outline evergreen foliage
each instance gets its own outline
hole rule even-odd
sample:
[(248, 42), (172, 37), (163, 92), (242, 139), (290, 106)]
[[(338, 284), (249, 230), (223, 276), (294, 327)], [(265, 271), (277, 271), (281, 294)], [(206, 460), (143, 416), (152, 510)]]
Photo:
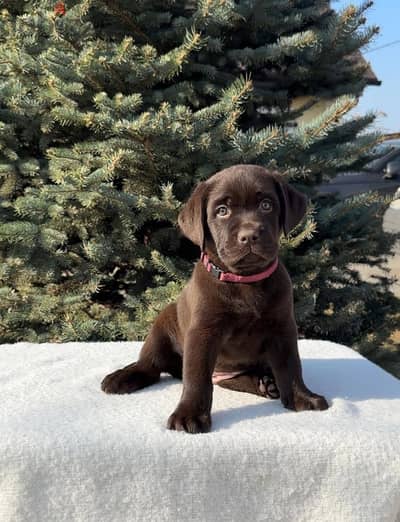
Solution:
[[(302, 226), (282, 242), (282, 256), (294, 281), (297, 316), (301, 335), (329, 339), (351, 345), (394, 372), (400, 375), (400, 349), (389, 341), (399, 303), (389, 291), (389, 280), (383, 278), (374, 284), (362, 282), (349, 263), (363, 262), (382, 263), (395, 238), (382, 232), (382, 218), (389, 201), (371, 193), (341, 201), (334, 196), (322, 197), (316, 187), (323, 180), (368, 161), (380, 135), (366, 130), (375, 116), (347, 117), (367, 83), (365, 63), (354, 59), (354, 54), (371, 40), (378, 28), (365, 26), (365, 12), (372, 2), (351, 6), (338, 13), (322, 0), (68, 0), (64, 3), (47, 0), (0, 0), (0, 337), (3, 342), (143, 339), (155, 315), (181, 291), (198, 251), (179, 235), (175, 225), (179, 208), (197, 182), (234, 163), (254, 163), (280, 168), (291, 182), (309, 195), (313, 203)], [(333, 102), (313, 121), (294, 127), (293, 120), (324, 98)], [(300, 109), (291, 102), (305, 96)]]

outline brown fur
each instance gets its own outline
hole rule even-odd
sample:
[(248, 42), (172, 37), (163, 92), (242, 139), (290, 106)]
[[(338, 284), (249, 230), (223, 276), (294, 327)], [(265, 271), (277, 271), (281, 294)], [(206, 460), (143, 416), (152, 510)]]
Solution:
[[(142, 348), (138, 361), (105, 377), (101, 388), (108, 393), (129, 393), (159, 381), (161, 371), (183, 379), (183, 392), (179, 404), (168, 420), (168, 428), (193, 433), (208, 431), (211, 426), (212, 376), (213, 370), (224, 371), (243, 370), (245, 374), (221, 382), (221, 386), (235, 390), (266, 395), (258, 385), (261, 377), (273, 373), (283, 406), (293, 410), (322, 410), (328, 407), (325, 398), (308, 390), (303, 381), (297, 342), (297, 327), (295, 321), (291, 280), (282, 262), (270, 277), (255, 283), (231, 283), (218, 281), (198, 262), (189, 281), (176, 302), (167, 306), (157, 318)], [(264, 270), (278, 254), (279, 238), (282, 230), (286, 234), (302, 220), (306, 210), (306, 197), (284, 182), (277, 173), (272, 173), (261, 167), (252, 165), (237, 165), (220, 172), (198, 185), (179, 216), (178, 221), (183, 233), (208, 253), (211, 260), (223, 270), (246, 276)]]

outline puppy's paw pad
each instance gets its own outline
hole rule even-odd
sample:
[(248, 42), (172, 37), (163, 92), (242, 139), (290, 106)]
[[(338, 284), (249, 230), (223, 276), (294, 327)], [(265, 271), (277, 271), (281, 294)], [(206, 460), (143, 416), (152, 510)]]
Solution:
[(277, 399), (281, 396), (275, 382), (275, 380), (268, 376), (263, 376), (263, 377), (259, 379), (258, 387), (261, 394), (264, 395), (269, 398), (273, 399)]

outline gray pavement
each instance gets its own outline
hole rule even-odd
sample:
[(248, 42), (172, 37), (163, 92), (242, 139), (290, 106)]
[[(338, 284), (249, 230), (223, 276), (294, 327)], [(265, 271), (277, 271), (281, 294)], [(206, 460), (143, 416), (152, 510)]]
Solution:
[[(393, 194), (395, 199), (385, 213), (383, 224), (383, 230), (387, 232), (400, 233), (400, 181), (398, 177), (391, 179), (384, 179), (381, 173), (362, 171), (364, 172), (350, 172), (340, 174), (327, 183), (322, 184), (319, 188), (321, 193), (338, 193), (342, 198), (370, 191), (376, 191), (382, 194)], [(376, 282), (375, 276), (389, 276), (397, 280), (390, 286), (395, 295), (400, 298), (400, 240), (395, 243), (392, 252), (384, 266), (384, 267), (390, 270), (388, 275), (385, 270), (365, 264), (352, 264), (351, 267), (359, 271), (362, 279), (371, 282)]]
[[(390, 270), (389, 275), (397, 280), (390, 286), (395, 295), (400, 298), (400, 240), (397, 240), (392, 250), (392, 255), (388, 259), (384, 266)], [(398, 193), (399, 198), (394, 200), (384, 215), (383, 228), (384, 232), (400, 233), (400, 194), (398, 190), (397, 195)], [(385, 271), (376, 267), (362, 264), (351, 265), (360, 272), (362, 279), (369, 281), (374, 282), (374, 276), (387, 276)]]

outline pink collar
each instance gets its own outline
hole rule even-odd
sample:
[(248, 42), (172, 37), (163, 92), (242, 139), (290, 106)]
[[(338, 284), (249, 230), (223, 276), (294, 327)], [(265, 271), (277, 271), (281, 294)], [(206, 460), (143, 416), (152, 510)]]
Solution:
[(244, 274), (243, 276), (224, 271), (211, 262), (208, 256), (204, 251), (201, 254), (200, 260), (206, 268), (208, 272), (221, 281), (225, 282), (242, 283), (250, 283), (259, 281), (267, 278), (271, 276), (278, 266), (279, 261), (277, 257), (268, 268), (262, 272), (256, 274), (245, 276)]

